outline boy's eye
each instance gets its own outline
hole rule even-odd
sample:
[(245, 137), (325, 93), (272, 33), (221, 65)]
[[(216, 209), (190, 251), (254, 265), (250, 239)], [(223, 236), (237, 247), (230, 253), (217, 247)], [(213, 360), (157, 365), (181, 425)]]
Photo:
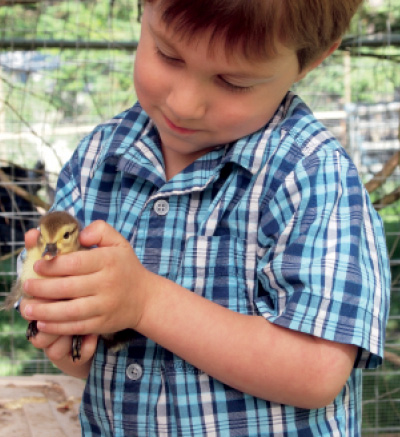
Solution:
[(173, 64), (181, 63), (182, 61), (181, 59), (175, 58), (171, 56), (169, 56), (163, 52), (157, 47), (156, 48), (156, 54), (164, 61), (168, 63)]
[(253, 86), (241, 86), (233, 84), (224, 79), (222, 76), (218, 76), (219, 81), (223, 87), (227, 88), (229, 91), (236, 92), (247, 92), (252, 90), (253, 88)]
[(70, 236), (70, 232), (66, 232), (63, 237), (65, 239), (69, 239)]
[[(218, 76), (217, 79), (221, 86), (227, 89), (231, 92), (237, 92), (235, 93), (246, 92), (252, 90), (253, 86), (242, 86), (233, 84), (228, 81), (222, 76)], [(175, 66), (183, 63), (184, 61), (181, 59), (173, 57), (168, 55), (162, 51), (156, 46), (156, 54), (162, 61)]]

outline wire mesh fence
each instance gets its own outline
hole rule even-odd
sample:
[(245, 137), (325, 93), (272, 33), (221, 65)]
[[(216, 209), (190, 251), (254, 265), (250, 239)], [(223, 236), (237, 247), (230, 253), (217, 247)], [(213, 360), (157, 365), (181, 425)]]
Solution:
[[(22, 248), (24, 231), (33, 227), (52, 201), (56, 179), (62, 165), (69, 157), (80, 139), (96, 125), (132, 105), (135, 100), (132, 78), (135, 50), (140, 30), (138, 3), (126, 0), (62, 0), (56, 1), (0, 0), (0, 300), (6, 296), (16, 275), (17, 255)], [(353, 158), (384, 221), (390, 254), (393, 280), (391, 312), (387, 335), (385, 364), (377, 371), (364, 372), (364, 391), (363, 435), (400, 435), (400, 213), (399, 128), (400, 102), (400, 82), (397, 63), (400, 58), (396, 29), (400, 0), (371, 0), (364, 11), (354, 21), (350, 36), (345, 39), (341, 50), (308, 76), (296, 89), (333, 133), (337, 136)], [(26, 324), (15, 311), (0, 313), (0, 375), (46, 373), (57, 371), (41, 352), (32, 347), (24, 338)]]

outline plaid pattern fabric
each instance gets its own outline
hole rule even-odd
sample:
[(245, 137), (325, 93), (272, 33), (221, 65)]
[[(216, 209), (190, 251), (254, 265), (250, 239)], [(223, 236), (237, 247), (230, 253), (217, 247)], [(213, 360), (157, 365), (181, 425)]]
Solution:
[(355, 436), (360, 434), (361, 406), (361, 369), (381, 364), (389, 303), (390, 273), (381, 221), (371, 205), (353, 164), (345, 152), (296, 95), (289, 93), (271, 121), (262, 130), (207, 154), (169, 181), (165, 180), (158, 136), (154, 125), (138, 104), (96, 129), (83, 141), (61, 173), (54, 208), (69, 210), (85, 225), (97, 219), (106, 220), (131, 243), (142, 263), (150, 270), (234, 311), (262, 316), (271, 322), (287, 328), (338, 342), (358, 345), (360, 351), (352, 373), (342, 391), (331, 405), (317, 410), (305, 410), (261, 400), (239, 392), (219, 382), (148, 339), (138, 335), (129, 346), (116, 354), (108, 351), (103, 343), (99, 344), (84, 394), (81, 410), (82, 429), (85, 436)]

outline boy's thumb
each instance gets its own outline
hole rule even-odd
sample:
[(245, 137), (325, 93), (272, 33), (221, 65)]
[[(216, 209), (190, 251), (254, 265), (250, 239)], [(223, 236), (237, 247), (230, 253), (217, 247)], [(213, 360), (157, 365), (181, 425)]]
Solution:
[(31, 249), (36, 246), (40, 231), (36, 229), (32, 229), (26, 232), (24, 237), (25, 239), (25, 246), (27, 249)]
[(80, 232), (80, 241), (83, 246), (88, 247), (95, 246), (100, 247), (123, 246), (129, 246), (129, 244), (125, 238), (118, 232), (114, 228), (104, 221), (99, 220), (90, 224)]

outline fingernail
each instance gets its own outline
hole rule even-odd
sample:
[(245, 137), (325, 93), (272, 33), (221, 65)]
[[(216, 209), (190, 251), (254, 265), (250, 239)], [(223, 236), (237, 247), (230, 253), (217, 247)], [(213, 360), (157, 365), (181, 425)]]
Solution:
[(23, 284), (23, 288), (25, 292), (28, 292), (29, 286), (29, 280), (25, 280)]
[(27, 305), (25, 308), (24, 314), (26, 315), (24, 316), (30, 317), (32, 315), (33, 309), (32, 311), (32, 307), (31, 305)]

